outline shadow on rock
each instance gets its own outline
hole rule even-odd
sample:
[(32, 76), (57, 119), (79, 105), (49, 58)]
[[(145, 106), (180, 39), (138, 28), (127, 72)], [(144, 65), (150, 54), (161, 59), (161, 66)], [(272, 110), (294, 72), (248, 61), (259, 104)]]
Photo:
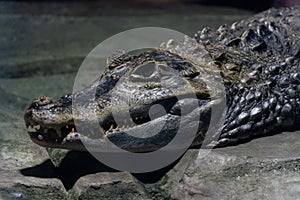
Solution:
[[(40, 164), (33, 167), (27, 168), (20, 170), (21, 174), (25, 176), (31, 176), (41, 178), (55, 178), (60, 179), (64, 186), (66, 190), (71, 189), (79, 178), (86, 175), (91, 174), (102, 172), (118, 172), (118, 171), (107, 166), (100, 162), (90, 154), (87, 152), (83, 152), (69, 151), (58, 167), (54, 166), (50, 159), (47, 160)], [(180, 159), (171, 164), (159, 170), (153, 172), (143, 173), (133, 173), (131, 174), (141, 182), (146, 184), (149, 183), (155, 183), (159, 181), (163, 176), (177, 164)]]
[(86, 152), (78, 152), (72, 151), (67, 153), (67, 154), (60, 164), (60, 167), (55, 167), (50, 160), (51, 159), (47, 160), (41, 164), (36, 166), (24, 169), (20, 171), (22, 175), (27, 176), (32, 176), (42, 178), (57, 178), (61, 180), (66, 190), (70, 190), (79, 178), (86, 175), (91, 174), (102, 172), (115, 172), (117, 171), (101, 163), (90, 154)]
[(174, 168), (176, 164), (180, 161), (181, 157), (169, 165), (165, 167), (155, 171), (146, 173), (133, 173), (131, 174), (141, 182), (145, 184), (151, 184), (156, 183), (165, 175), (172, 169)]

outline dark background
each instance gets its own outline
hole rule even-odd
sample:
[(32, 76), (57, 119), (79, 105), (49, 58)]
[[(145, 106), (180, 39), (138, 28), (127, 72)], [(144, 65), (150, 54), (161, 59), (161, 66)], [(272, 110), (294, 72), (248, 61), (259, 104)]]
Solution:
[[(300, 0), (253, 0), (249, 1), (239, 0), (110, 0), (109, 2), (114, 3), (118, 2), (124, 4), (142, 4), (145, 6), (153, 5), (166, 4), (174, 4), (172, 3), (181, 4), (195, 4), (209, 6), (232, 7), (234, 7), (254, 11), (261, 11), (267, 9), (271, 7), (285, 7), (300, 4)], [(92, 4), (95, 2), (104, 2), (109, 3), (105, 0), (55, 0), (36, 0), (18, 1), (14, 0), (14, 2), (30, 2), (41, 3), (58, 2), (67, 3), (73, 4), (77, 2), (84, 2), (88, 4)], [(8, 2), (7, 0), (2, 2)]]

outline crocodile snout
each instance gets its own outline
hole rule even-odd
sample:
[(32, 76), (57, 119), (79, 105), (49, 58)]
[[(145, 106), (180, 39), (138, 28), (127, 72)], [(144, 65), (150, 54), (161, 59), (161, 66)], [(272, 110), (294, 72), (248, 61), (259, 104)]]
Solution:
[(41, 96), (39, 97), (32, 101), (32, 102), (29, 108), (36, 108), (36, 107), (48, 105), (48, 104), (53, 103), (53, 100), (49, 97), (45, 96)]

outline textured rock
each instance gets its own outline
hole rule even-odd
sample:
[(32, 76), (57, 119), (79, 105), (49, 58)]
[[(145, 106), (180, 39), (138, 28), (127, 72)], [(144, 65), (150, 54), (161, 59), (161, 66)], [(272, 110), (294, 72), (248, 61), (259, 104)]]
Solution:
[[(299, 132), (281, 134), (277, 136), (272, 136), (254, 140), (249, 143), (231, 147), (219, 149), (214, 149), (207, 154), (207, 150), (200, 150), (198, 156), (191, 164), (177, 183), (173, 187), (170, 191), (171, 197), (175, 199), (298, 199), (300, 195), (300, 145)], [(203, 157), (200, 155), (207, 155)]]
[[(9, 171), (6, 172), (1, 171), (0, 195), (0, 199), (6, 200), (7, 199), (47, 199), (51, 200), (62, 199), (67, 199), (67, 194), (63, 185), (58, 179), (48, 179), (32, 177), (25, 177), (21, 175), (17, 175), (11, 176)], [(6, 176), (3, 174), (4, 172)]]
[[(15, 128), (10, 128), (2, 123), (1, 127), (0, 136), (2, 142), (0, 144), (0, 199), (42, 199), (48, 198), (49, 199), (61, 199), (66, 197), (66, 191), (61, 181), (56, 178), (44, 178), (47, 177), (51, 177), (53, 173), (53, 168), (50, 167), (52, 163), (48, 162), (50, 165), (45, 165), (38, 170), (40, 163), (47, 163), (48, 155), (44, 148), (40, 148), (28, 142), (27, 138), (25, 139), (26, 134), (19, 134), (22, 129), (18, 123)], [(47, 170), (47, 176), (42, 172)], [(26, 170), (22, 172), (25, 168)]]
[(92, 175), (88, 175), (80, 178), (76, 183), (74, 189), (76, 194), (78, 195), (78, 199), (112, 199), (116, 200), (121, 199), (149, 199), (146, 193), (141, 185), (137, 181), (133, 176), (128, 173), (124, 172), (116, 172), (112, 173), (106, 172), (107, 173), (97, 173)]

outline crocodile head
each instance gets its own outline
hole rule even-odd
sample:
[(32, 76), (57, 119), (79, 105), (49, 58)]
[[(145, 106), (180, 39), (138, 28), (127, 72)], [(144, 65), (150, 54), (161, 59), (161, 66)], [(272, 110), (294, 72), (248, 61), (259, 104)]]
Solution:
[(55, 102), (48, 97), (40, 97), (32, 102), (25, 114), (25, 121), (30, 136), (33, 141), (41, 146), (79, 150), (84, 150), (82, 142), (64, 142), (70, 132), (79, 133), (81, 137), (88, 138), (91, 144), (95, 141), (102, 141), (108, 139), (121, 148), (137, 152), (157, 149), (169, 143), (180, 128), (188, 132), (195, 127), (196, 133), (192, 139), (193, 145), (200, 145), (210, 122), (211, 106), (216, 103), (216, 99), (212, 98), (212, 92), (204, 81), (207, 77), (203, 71), (205, 67), (183, 58), (178, 55), (165, 50), (156, 49), (136, 55), (124, 55), (120, 56), (107, 65), (106, 69), (100, 78), (87, 88), (73, 94), (63, 96)]

